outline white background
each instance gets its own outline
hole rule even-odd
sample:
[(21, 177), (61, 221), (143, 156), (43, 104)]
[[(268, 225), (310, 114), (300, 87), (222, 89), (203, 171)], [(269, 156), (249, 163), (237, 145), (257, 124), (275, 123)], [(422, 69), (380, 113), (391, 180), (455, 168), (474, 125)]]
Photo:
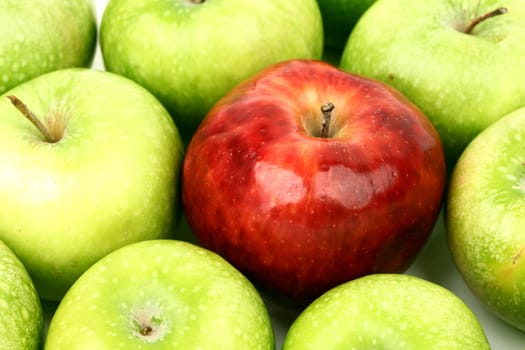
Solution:
[[(462, 299), (474, 312), (480, 321), (494, 350), (525, 350), (525, 333), (513, 328), (491, 314), (470, 292), (459, 275), (450, 256), (446, 241), (442, 217), (440, 217), (431, 238), (412, 267), (406, 272), (434, 282), (446, 287)], [(296, 316), (298, 311), (284, 305), (281, 305), (268, 301), (268, 306), (271, 314), (276, 336), (277, 349), (280, 349), (284, 337), (289, 326)], [(108, 0), (96, 0), (98, 23)], [(99, 47), (97, 51), (93, 67), (97, 69), (103, 69), (103, 63)]]

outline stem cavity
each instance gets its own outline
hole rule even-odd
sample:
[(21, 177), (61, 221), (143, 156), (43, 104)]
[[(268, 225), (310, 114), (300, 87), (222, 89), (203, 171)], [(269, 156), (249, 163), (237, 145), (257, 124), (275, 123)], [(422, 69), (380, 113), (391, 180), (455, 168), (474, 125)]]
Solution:
[(147, 306), (141, 307), (131, 313), (130, 324), (131, 331), (134, 336), (148, 343), (153, 343), (162, 339), (167, 334), (167, 326), (159, 316), (160, 312), (159, 308), (155, 305), (148, 304)]
[(507, 13), (508, 9), (504, 7), (500, 7), (477, 18), (471, 21), (470, 23), (465, 30), (466, 35), (467, 34), (472, 34), (473, 31), (476, 26), (482, 22), (490, 18)]
[(321, 139), (322, 138), (328, 138), (329, 134), (330, 122), (331, 122), (332, 112), (335, 108), (334, 104), (330, 102), (326, 102), (328, 103), (323, 104), (320, 109), (321, 110), (323, 119), (322, 120), (322, 126), (320, 134)]

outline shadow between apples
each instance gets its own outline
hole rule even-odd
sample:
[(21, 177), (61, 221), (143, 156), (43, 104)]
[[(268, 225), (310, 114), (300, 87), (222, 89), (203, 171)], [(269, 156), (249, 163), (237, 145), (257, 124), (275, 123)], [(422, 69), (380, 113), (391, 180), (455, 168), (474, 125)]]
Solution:
[(53, 301), (41, 300), (41, 305), (43, 313), (44, 321), (44, 326), (43, 335), (41, 346), (40, 348), (43, 349), (49, 325), (54, 314), (59, 304), (58, 302)]
[(446, 286), (451, 284), (457, 271), (449, 249), (446, 234), (444, 219), (444, 210), (442, 208), (429, 239), (418, 255), (417, 259), (407, 271), (407, 273), (417, 275), (425, 279), (429, 280), (442, 286)]
[(292, 305), (286, 304), (268, 295), (265, 291), (258, 288), (269, 313), (271, 320), (275, 338), (276, 349), (281, 349), (289, 329), (292, 324), (297, 318), (306, 306), (300, 307), (296, 305)]
[(173, 236), (174, 239), (185, 241), (192, 243), (196, 245), (199, 245), (198, 241), (196, 237), (190, 228), (188, 224), (185, 216), (183, 211), (181, 210), (177, 219), (177, 226)]

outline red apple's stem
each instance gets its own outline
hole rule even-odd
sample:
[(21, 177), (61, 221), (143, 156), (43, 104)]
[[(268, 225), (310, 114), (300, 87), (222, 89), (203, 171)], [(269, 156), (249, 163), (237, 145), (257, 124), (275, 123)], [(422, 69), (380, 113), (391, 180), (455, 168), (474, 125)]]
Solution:
[(329, 134), (329, 130), (332, 113), (335, 107), (333, 103), (329, 102), (328, 102), (324, 104), (323, 104), (320, 109), (323, 115), (322, 126), (320, 134), (321, 139), (322, 138), (328, 138)]
[(51, 134), (48, 129), (34, 113), (17, 97), (13, 95), (6, 96), (11, 102), (22, 114), (25, 117), (40, 131), (46, 141), (52, 143), (59, 141), (60, 137), (58, 139)]
[(490, 18), (507, 13), (508, 12), (507, 8), (504, 7), (500, 7), (477, 18), (471, 21), (471, 22), (468, 26), (465, 31), (466, 34), (471, 34), (475, 27), (480, 23)]

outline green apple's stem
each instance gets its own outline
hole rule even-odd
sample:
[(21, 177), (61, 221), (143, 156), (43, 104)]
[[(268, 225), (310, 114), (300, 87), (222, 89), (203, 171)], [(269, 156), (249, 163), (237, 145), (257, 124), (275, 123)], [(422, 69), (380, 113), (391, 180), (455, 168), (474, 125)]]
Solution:
[(153, 331), (153, 328), (149, 326), (143, 326), (145, 327), (141, 327), (140, 332), (141, 335), (146, 336), (150, 335)]
[(329, 102), (328, 102), (324, 104), (320, 108), (323, 115), (322, 126), (320, 134), (321, 139), (322, 138), (328, 138), (329, 134), (329, 129), (332, 115), (332, 111), (333, 111), (335, 107), (333, 103)]
[(504, 7), (500, 7), (477, 18), (471, 21), (471, 22), (468, 26), (465, 31), (466, 34), (471, 34), (475, 27), (480, 23), (490, 18), (507, 13), (508, 12), (507, 8)]
[(200, 4), (205, 2), (207, 0), (191, 0), (189, 1), (193, 4)]
[(21, 113), (25, 117), (40, 131), (46, 141), (50, 143), (54, 143), (59, 141), (61, 137), (57, 135), (52, 134), (49, 130), (33, 112), (28, 108), (26, 104), (22, 102), (19, 98), (13, 95), (6, 96), (11, 102)]

